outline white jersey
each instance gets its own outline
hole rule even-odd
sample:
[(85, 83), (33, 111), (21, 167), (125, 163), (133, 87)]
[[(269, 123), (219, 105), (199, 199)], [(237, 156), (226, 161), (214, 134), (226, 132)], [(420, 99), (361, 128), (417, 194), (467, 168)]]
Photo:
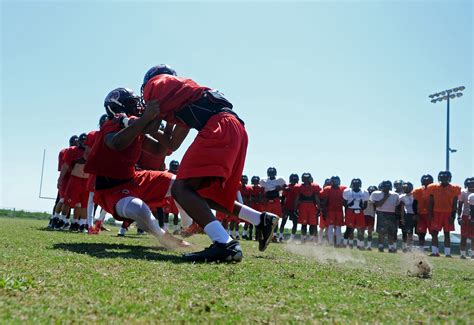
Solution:
[[(375, 211), (394, 213), (396, 208), (400, 202), (398, 194), (390, 190), (389, 195), (389, 196), (382, 206), (377, 207)], [(385, 194), (381, 191), (374, 191), (370, 196), (369, 200), (375, 203), (383, 199), (384, 195)]]
[(467, 189), (463, 189), (461, 192), (461, 193), (458, 198), (458, 201), (463, 203), (463, 208), (462, 215), (470, 215), (470, 205), (474, 203), (469, 203), (469, 198), (473, 193), (469, 192)]
[(283, 187), (286, 183), (284, 179), (282, 178), (276, 178), (272, 180), (268, 178), (268, 179), (263, 180), (262, 178), (260, 181), (260, 185), (264, 188), (265, 192), (273, 191), (275, 190), (277, 186)]
[(405, 213), (410, 214), (414, 214), (413, 206), (414, 198), (412, 193), (408, 193), (410, 194), (404, 194), (400, 196), (400, 202), (404, 203), (404, 207)]
[(343, 193), (343, 199), (347, 201), (349, 203), (353, 201), (353, 205), (352, 205), (347, 208), (355, 210), (359, 210), (363, 207), (364, 203), (368, 201), (369, 197), (368, 191), (364, 190), (360, 190), (357, 192), (354, 191), (350, 188), (346, 188)]

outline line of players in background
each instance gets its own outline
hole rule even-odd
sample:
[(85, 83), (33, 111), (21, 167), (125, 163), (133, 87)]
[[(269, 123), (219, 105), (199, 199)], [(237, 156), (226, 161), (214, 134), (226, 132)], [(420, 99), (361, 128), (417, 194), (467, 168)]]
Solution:
[[(431, 256), (439, 257), (438, 236), (440, 231), (444, 231), (444, 252), (447, 257), (451, 257), (450, 244), (450, 232), (454, 230), (454, 223), (457, 212), (461, 231), (461, 258), (466, 258), (467, 241), (471, 238), (471, 251), (474, 247), (474, 209), (470, 209), (474, 202), (474, 178), (467, 178), (464, 183), (465, 189), (461, 190), (459, 186), (451, 184), (451, 172), (441, 171), (438, 176), (438, 183), (434, 184), (432, 175), (422, 175), (421, 186), (415, 189), (412, 183), (399, 180), (394, 181), (392, 190), (392, 181), (385, 180), (377, 186), (369, 186), (366, 190), (362, 189), (362, 182), (359, 178), (352, 179), (349, 188), (340, 184), (340, 178), (336, 176), (326, 179), (322, 188), (314, 182), (311, 173), (302, 173), (300, 184), (298, 174), (290, 174), (288, 185), (283, 178), (277, 178), (277, 171), (273, 166), (267, 169), (267, 179), (262, 179), (258, 176), (253, 176), (249, 186), (247, 175), (242, 176), (240, 193), (245, 204), (274, 213), (281, 218), (279, 229), (275, 228), (273, 242), (280, 242), (284, 241), (284, 228), (289, 218), (293, 224), (288, 242), (294, 242), (298, 224), (301, 228), (301, 243), (330, 243), (336, 247), (346, 247), (371, 250), (372, 244), (372, 234), (375, 229), (378, 234), (378, 250), (383, 253), (385, 237), (387, 237), (389, 253), (397, 253), (397, 232), (400, 227), (402, 234), (402, 251), (406, 252), (413, 249), (413, 233), (418, 235), (418, 245), (423, 249), (425, 245), (425, 238), (428, 230), (432, 236)], [(237, 218), (218, 213), (217, 217), (232, 236), (239, 239), (239, 225), (241, 221)], [(253, 240), (251, 225), (244, 224), (242, 239)], [(353, 244), (355, 229), (357, 233), (357, 242)], [(367, 230), (367, 244), (364, 237)], [(346, 227), (343, 235), (342, 226)]]
[[(95, 182), (95, 175), (84, 173), (84, 164), (95, 140), (97, 130), (87, 133), (83, 133), (79, 136), (73, 135), (69, 140), (69, 146), (60, 150), (58, 157), (58, 170), (60, 174), (58, 180), (58, 191), (52, 214), (47, 227), (52, 230), (68, 230), (72, 232), (78, 232), (96, 234), (101, 230), (110, 231), (102, 225), (106, 216), (106, 211), (101, 208), (99, 217), (94, 223), (94, 218), (98, 205), (93, 202)], [(161, 227), (176, 234), (180, 233), (178, 208), (173, 200), (167, 198), (166, 205), (153, 211)], [(156, 157), (143, 150), (141, 156), (136, 166), (136, 170), (156, 170), (163, 171), (167, 169), (164, 162), (156, 159)], [(125, 236), (132, 220), (125, 220), (119, 229), (118, 236)], [(180, 162), (172, 160), (168, 171), (176, 175)], [(99, 121), (99, 129), (107, 119), (107, 115), (103, 114)], [(170, 214), (173, 214), (173, 223), (170, 228), (168, 219)], [(145, 232), (137, 227), (137, 234), (141, 235)], [(70, 221), (70, 213), (73, 209), (73, 219)]]

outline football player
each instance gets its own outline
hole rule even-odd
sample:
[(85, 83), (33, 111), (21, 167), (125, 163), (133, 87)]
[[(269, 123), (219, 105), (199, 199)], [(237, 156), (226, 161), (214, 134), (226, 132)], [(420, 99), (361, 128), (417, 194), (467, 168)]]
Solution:
[(385, 235), (387, 235), (388, 241), (389, 253), (397, 253), (397, 233), (399, 220), (396, 213), (396, 209), (399, 204), (399, 195), (392, 191), (392, 185), (391, 181), (387, 180), (381, 183), (380, 186), (381, 190), (375, 191), (370, 195), (369, 200), (374, 204), (377, 214), (377, 223), (376, 230), (378, 234), (378, 246), (379, 252), (384, 252), (384, 247)]
[[(471, 250), (474, 250), (474, 218), (471, 217), (471, 207), (469, 201), (469, 196), (474, 196), (474, 178), (472, 177), (466, 179), (464, 183), (464, 189), (462, 190), (458, 200), (458, 222), (461, 226), (460, 259), (466, 259), (466, 253), (467, 239), (471, 239)], [(474, 255), (470, 257), (474, 259)]]
[(307, 239), (307, 227), (309, 224), (309, 241), (313, 243), (317, 243), (316, 235), (317, 235), (317, 209), (320, 205), (319, 194), (322, 190), (318, 184), (312, 182), (312, 175), (309, 173), (303, 173), (301, 177), (302, 183), (295, 186), (295, 190), (297, 194), (297, 197), (295, 205), (298, 218), (298, 223), (301, 224), (301, 242), (305, 243)]
[(415, 203), (412, 191), (413, 191), (413, 184), (409, 182), (405, 182), (403, 186), (404, 193), (400, 197), (401, 224), (402, 228), (402, 232), (406, 233), (407, 237), (402, 237), (403, 241), (402, 246), (402, 251), (404, 252), (411, 251), (413, 244), (413, 233), (416, 226), (415, 216), (417, 213), (417, 204)]
[[(283, 214), (280, 193), (284, 188), (286, 184), (285, 180), (280, 177), (276, 179), (277, 171), (275, 167), (269, 167), (267, 170), (267, 179), (261, 179), (260, 184), (264, 189), (265, 193), (264, 198), (264, 208), (265, 210), (274, 214), (281, 218)], [(277, 227), (275, 227), (273, 237), (273, 242), (277, 242)]]
[(78, 139), (78, 145), (67, 151), (64, 156), (64, 162), (58, 180), (58, 189), (63, 185), (65, 175), (70, 171), (70, 175), (64, 195), (64, 204), (62, 210), (62, 215), (69, 213), (70, 209), (74, 207), (74, 220), (71, 224), (69, 230), (72, 231), (87, 232), (87, 207), (88, 199), (87, 182), (89, 174), (84, 171), (85, 160), (84, 156), (85, 148), (85, 143), (88, 136), (83, 132)]
[[(372, 234), (374, 230), (375, 220), (375, 208), (374, 203), (369, 200), (368, 200), (366, 209), (364, 211), (365, 220), (366, 224), (367, 232), (368, 232), (366, 249), (370, 251), (371, 249), (372, 251)], [(377, 186), (369, 186), (367, 190), (370, 199), (370, 196), (373, 192), (378, 190)]]
[(196, 223), (200, 225), (213, 242), (210, 247), (202, 251), (183, 255), (184, 259), (193, 262), (232, 261), (238, 262), (243, 258), (239, 241), (232, 240), (220, 223), (216, 219), (210, 208), (237, 216), (256, 225), (256, 230), (262, 234), (259, 249), (264, 252), (271, 239), (271, 232), (277, 223), (277, 217), (270, 213), (262, 213), (235, 201), (245, 161), (248, 140), (243, 120), (232, 110), (233, 106), (219, 91), (201, 86), (191, 79), (178, 77), (173, 69), (166, 65), (159, 65), (151, 68), (145, 75), (142, 86), (142, 97), (146, 105), (146, 110), (150, 108), (157, 112), (156, 122), (164, 121), (177, 124), (170, 136), (163, 134), (157, 139), (173, 152), (181, 145), (191, 128), (198, 131), (196, 138), (186, 152), (181, 162), (180, 168), (172, 189), (172, 195)]
[(454, 230), (454, 221), (456, 216), (457, 204), (457, 200), (461, 192), (461, 188), (459, 186), (450, 184), (452, 176), (449, 171), (441, 171), (438, 175), (438, 184), (430, 184), (427, 189), (427, 193), (429, 198), (428, 205), (428, 214), (431, 226), (432, 246), (432, 252), (429, 256), (439, 257), (438, 237), (438, 233), (443, 230), (444, 232), (444, 252), (446, 257), (451, 257), (450, 246), (450, 232)]
[(95, 192), (94, 196), (97, 203), (118, 220), (137, 222), (138, 227), (148, 232), (157, 238), (164, 246), (169, 248), (190, 246), (187, 242), (174, 237), (160, 228), (150, 209), (162, 206), (165, 198), (169, 197), (174, 175), (168, 172), (145, 170), (136, 170), (135, 166), (140, 157), (142, 150), (155, 154), (166, 152), (165, 148), (152, 137), (145, 136), (146, 133), (154, 133), (161, 124), (155, 123), (157, 111), (151, 108), (147, 110), (138, 118), (140, 98), (132, 90), (124, 88), (118, 88), (111, 91), (105, 99), (104, 104), (108, 118), (98, 133), (93, 147), (86, 162), (85, 171), (96, 175)]
[[(258, 176), (253, 176), (251, 179), (251, 187), (252, 187), (250, 199), (250, 205), (254, 210), (261, 211), (263, 210), (264, 198), (264, 193), (265, 193), (264, 189), (260, 184), (260, 177)], [(256, 232), (255, 234), (255, 238), (258, 242), (260, 238), (259, 239), (260, 232)], [(252, 240), (252, 236), (250, 233), (249, 240)]]
[[(62, 229), (66, 224), (70, 214), (63, 216), (62, 217), (61, 213), (64, 201), (64, 194), (70, 174), (70, 171), (63, 177), (62, 187), (59, 188), (55, 204), (53, 211), (53, 215), (48, 225), (48, 229)], [(69, 147), (63, 149), (59, 152), (58, 159), (58, 171), (61, 172), (62, 166), (64, 163), (64, 156), (67, 151), (71, 148), (77, 146), (78, 136), (74, 135), (69, 138)]]
[(284, 227), (288, 218), (292, 221), (292, 228), (290, 237), (289, 242), (293, 241), (297, 230), (298, 218), (295, 212), (296, 203), (297, 195), (296, 187), (299, 182), (299, 176), (296, 174), (291, 174), (289, 177), (289, 185), (284, 188), (282, 197), (283, 211), (283, 217), (282, 222), (280, 226), (280, 232), (279, 241), (282, 242), (283, 238)]
[(417, 209), (417, 215), (414, 217), (416, 222), (416, 233), (419, 239), (419, 246), (422, 251), (424, 250), (425, 242), (425, 237), (427, 232), (430, 228), (430, 221), (428, 217), (428, 198), (427, 189), (428, 185), (432, 184), (434, 180), (432, 176), (428, 174), (421, 176), (421, 186), (413, 190), (414, 205), (416, 205)]
[[(341, 228), (344, 224), (344, 216), (343, 205), (344, 207), (343, 193), (346, 188), (347, 187), (340, 184), (341, 182), (339, 176), (334, 176), (329, 180), (331, 181), (330, 186), (326, 186), (321, 192), (320, 197), (324, 202), (323, 217), (325, 217), (325, 222), (328, 228), (327, 235), (328, 233), (328, 241), (331, 246), (333, 243), (335, 247), (340, 247), (342, 244), (342, 235)], [(335, 230), (336, 238), (334, 243), (334, 241), (334, 232)]]
[(364, 234), (366, 226), (364, 211), (367, 207), (367, 203), (369, 198), (369, 195), (367, 191), (361, 189), (362, 185), (362, 182), (358, 177), (351, 180), (350, 188), (344, 189), (343, 196), (346, 215), (345, 221), (346, 229), (344, 236), (344, 243), (345, 245), (349, 244), (349, 248), (353, 248), (353, 241), (354, 229), (357, 228), (357, 247), (360, 251), (364, 249)]
[[(244, 205), (251, 206), (251, 200), (252, 188), (248, 183), (249, 179), (246, 175), (242, 175), (241, 180), (241, 184), (239, 190), (241, 194), (243, 202)], [(244, 220), (242, 220), (244, 223), (242, 238), (248, 240), (249, 240), (249, 236), (252, 237), (253, 229), (253, 224), (250, 223)]]

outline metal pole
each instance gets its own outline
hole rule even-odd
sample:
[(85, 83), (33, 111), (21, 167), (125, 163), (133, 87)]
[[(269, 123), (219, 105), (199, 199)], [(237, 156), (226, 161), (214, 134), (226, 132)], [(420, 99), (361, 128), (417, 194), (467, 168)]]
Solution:
[(44, 167), (45, 159), (45, 155), (46, 149), (44, 149), (43, 156), (42, 167), (40, 183), (39, 193), (39, 197), (41, 197), (42, 185), (43, 179)]
[(446, 171), (449, 171), (450, 165), (449, 166), (450, 144), (450, 120), (450, 96), (448, 93), (447, 104), (447, 125), (446, 144)]

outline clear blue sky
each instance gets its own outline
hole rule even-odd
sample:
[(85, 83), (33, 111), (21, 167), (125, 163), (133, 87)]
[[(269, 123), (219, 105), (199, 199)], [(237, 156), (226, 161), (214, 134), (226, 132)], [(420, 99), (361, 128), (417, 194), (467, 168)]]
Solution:
[[(144, 73), (153, 64), (168, 63), (182, 76), (191, 77), (199, 83), (222, 90), (234, 104), (236, 110), (245, 121), (250, 138), (245, 171), (247, 175), (265, 175), (267, 167), (275, 166), (281, 176), (287, 178), (290, 173), (311, 172), (318, 183), (337, 173), (346, 184), (354, 177), (361, 177), (364, 187), (386, 179), (410, 180), (418, 186), (420, 175), (428, 172), (434, 175), (445, 167), (445, 103), (431, 104), (428, 98), (430, 93), (462, 85), (466, 86), (465, 96), (452, 102), (451, 143), (459, 151), (452, 155), (451, 168), (456, 184), (473, 175), (473, 90), (472, 82), (473, 6), (471, 1), (325, 2), (223, 2), (81, 2), (1, 1), (1, 181), (0, 206), (49, 212), (53, 202), (38, 198), (43, 148), (47, 151), (42, 195), (55, 196), (57, 154), (67, 143), (71, 135), (95, 129), (103, 108), (103, 98), (112, 88), (124, 86), (139, 90)], [(173, 158), (180, 159), (195, 132)]]

